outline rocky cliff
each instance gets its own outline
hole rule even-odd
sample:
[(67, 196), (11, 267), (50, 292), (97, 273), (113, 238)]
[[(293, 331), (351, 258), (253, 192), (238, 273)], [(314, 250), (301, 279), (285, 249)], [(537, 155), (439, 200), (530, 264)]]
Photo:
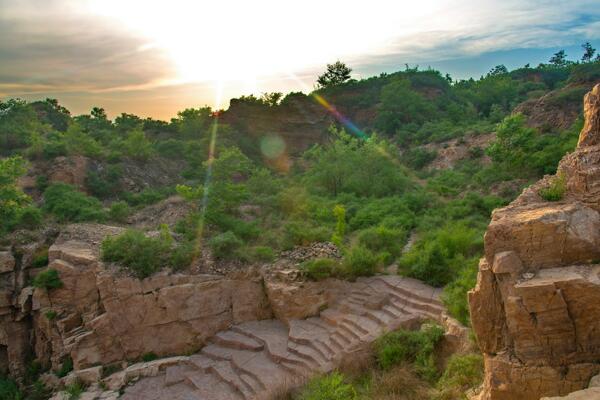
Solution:
[[(481, 398), (487, 400), (529, 400), (547, 396), (563, 395), (587, 387), (591, 377), (600, 372), (600, 243), (600, 85), (596, 85), (584, 98), (585, 125), (581, 133), (577, 149), (562, 159), (556, 176), (548, 176), (526, 190), (510, 205), (495, 211), (485, 236), (485, 256), (480, 263), (477, 286), (469, 295), (472, 323), (485, 359), (485, 381)], [(551, 186), (561, 200), (548, 202), (539, 194)]]

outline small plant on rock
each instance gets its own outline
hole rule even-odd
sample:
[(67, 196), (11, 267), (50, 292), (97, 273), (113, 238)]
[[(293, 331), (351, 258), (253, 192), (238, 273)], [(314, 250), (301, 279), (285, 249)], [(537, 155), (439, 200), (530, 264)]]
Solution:
[(42, 288), (47, 290), (59, 288), (63, 287), (63, 282), (61, 281), (57, 270), (50, 268), (37, 274), (33, 280), (32, 285), (37, 288)]
[(539, 190), (539, 194), (544, 200), (549, 201), (559, 201), (563, 198), (566, 191), (566, 178), (563, 173), (559, 173), (551, 179), (548, 186)]

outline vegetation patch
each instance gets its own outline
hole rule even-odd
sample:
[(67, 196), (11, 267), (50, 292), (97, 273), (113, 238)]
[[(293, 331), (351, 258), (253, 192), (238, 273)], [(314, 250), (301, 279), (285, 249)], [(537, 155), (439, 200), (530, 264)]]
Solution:
[(60, 288), (64, 285), (60, 278), (59, 274), (57, 270), (52, 268), (49, 268), (45, 270), (38, 273), (34, 278), (32, 284), (34, 287), (48, 290)]
[(562, 173), (560, 173), (550, 179), (548, 186), (539, 190), (539, 194), (544, 200), (553, 202), (562, 200), (565, 194), (566, 190), (566, 176)]
[(167, 227), (162, 225), (159, 236), (153, 237), (148, 237), (141, 231), (129, 229), (119, 235), (105, 238), (101, 246), (101, 258), (105, 261), (118, 263), (139, 278), (145, 278), (166, 267), (171, 267), (175, 269), (180, 269), (188, 266), (194, 256), (194, 247), (175, 243)]

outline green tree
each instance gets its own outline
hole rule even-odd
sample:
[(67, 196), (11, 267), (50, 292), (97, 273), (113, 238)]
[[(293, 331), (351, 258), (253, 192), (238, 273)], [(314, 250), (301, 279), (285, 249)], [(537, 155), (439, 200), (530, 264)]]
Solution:
[(344, 206), (337, 204), (333, 209), (333, 213), (336, 219), (336, 224), (335, 231), (332, 237), (332, 242), (338, 246), (341, 246), (344, 239), (345, 232), (346, 228), (346, 210)]
[(515, 114), (507, 117), (499, 124), (496, 133), (496, 138), (489, 146), (486, 150), (487, 154), (491, 157), (494, 162), (501, 163), (513, 170), (524, 168), (529, 169), (527, 163), (530, 153), (530, 145), (536, 134), (534, 129), (526, 126), (525, 121), (525, 117), (521, 114)]
[(123, 148), (123, 152), (128, 156), (134, 159), (142, 161), (146, 161), (154, 154), (154, 150), (151, 142), (147, 138), (141, 128), (137, 128), (128, 133), (126, 139), (122, 144)]
[(18, 222), (19, 217), (31, 200), (17, 185), (17, 179), (25, 173), (27, 164), (20, 156), (15, 156), (10, 158), (0, 159), (0, 233), (5, 232)]
[(487, 75), (490, 76), (495, 76), (508, 74), (508, 70), (506, 66), (502, 64), (496, 66), (489, 71)]
[(339, 60), (332, 64), (327, 64), (327, 68), (325, 72), (318, 77), (317, 81), (318, 87), (323, 88), (330, 87), (339, 85), (351, 79), (351, 75), (352, 69), (348, 67), (343, 62), (339, 61)]
[(566, 54), (564, 50), (561, 50), (557, 52), (550, 58), (549, 63), (553, 65), (561, 67), (565, 65), (566, 65)]
[(178, 112), (177, 117), (171, 121), (176, 128), (180, 135), (186, 138), (199, 138), (203, 136), (207, 133), (211, 123), (211, 117), (212, 111), (210, 107), (196, 108), (198, 109), (190, 108)]
[(433, 104), (427, 100), (419, 93), (412, 89), (409, 79), (399, 79), (385, 86), (382, 90), (380, 98), (381, 103), (376, 122), (377, 127), (387, 134), (395, 134), (404, 124), (421, 124), (431, 118), (435, 114)]
[(581, 60), (585, 63), (591, 62), (596, 51), (588, 41), (581, 46), (584, 51)]
[(264, 103), (272, 107), (275, 106), (279, 105), (283, 97), (283, 93), (281, 92), (266, 92), (262, 94), (261, 99)]

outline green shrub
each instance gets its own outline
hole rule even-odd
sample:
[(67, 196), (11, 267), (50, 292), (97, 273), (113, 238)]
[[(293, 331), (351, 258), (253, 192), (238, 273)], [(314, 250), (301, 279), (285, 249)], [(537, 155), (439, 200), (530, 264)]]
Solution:
[(5, 400), (22, 400), (25, 398), (16, 382), (10, 378), (0, 376), (0, 399)]
[(44, 314), (47, 319), (51, 321), (54, 320), (57, 316), (58, 315), (56, 311), (52, 310), (47, 310)]
[(381, 263), (381, 258), (365, 247), (359, 245), (351, 248), (345, 255), (343, 260), (345, 269), (349, 275), (354, 277), (363, 276), (370, 276), (374, 274)]
[(157, 355), (153, 352), (147, 352), (149, 353), (144, 353), (142, 356), (142, 361), (145, 362), (149, 362), (158, 359), (158, 355)]
[(445, 370), (437, 384), (439, 392), (437, 396), (435, 396), (435, 400), (448, 400), (455, 399), (465, 393), (468, 389), (476, 387), (482, 382), (484, 369), (483, 358), (480, 354), (467, 354), (465, 355), (453, 354), (449, 360)]
[(345, 378), (340, 372), (333, 372), (331, 374), (315, 378), (310, 381), (298, 397), (298, 400), (353, 400), (357, 398), (357, 395), (355, 390), (351, 384), (345, 383)]
[(17, 222), (15, 227), (27, 229), (31, 230), (40, 227), (42, 224), (43, 217), (40, 209), (34, 206), (26, 206), (20, 210), (17, 214)]
[(109, 218), (114, 221), (122, 223), (126, 222), (127, 218), (130, 214), (131, 210), (127, 202), (121, 201), (117, 201), (119, 202), (112, 203), (108, 213)]
[(341, 246), (344, 239), (345, 232), (346, 228), (346, 210), (344, 206), (337, 204), (333, 209), (333, 213), (336, 219), (336, 224), (335, 231), (332, 237), (331, 241), (338, 246)]
[(331, 236), (330, 230), (325, 227), (314, 227), (309, 222), (303, 221), (292, 221), (287, 223), (284, 227), (283, 246), (285, 249), (289, 249), (296, 245), (305, 246), (315, 242), (324, 242), (329, 240)]
[(174, 270), (180, 270), (184, 269), (190, 265), (195, 257), (199, 255), (197, 250), (193, 242), (186, 242), (178, 245), (171, 253), (171, 265)]
[(380, 367), (385, 370), (401, 363), (414, 363), (415, 371), (423, 378), (432, 381), (439, 375), (435, 364), (434, 351), (437, 344), (443, 337), (444, 333), (444, 329), (438, 325), (424, 324), (419, 331), (400, 330), (386, 334), (380, 338), (375, 343), (375, 349), (377, 361)]
[(328, 258), (319, 258), (307, 261), (301, 264), (300, 268), (306, 275), (309, 278), (316, 281), (324, 279), (331, 277), (339, 276), (342, 272), (341, 266), (338, 260)]
[(431, 285), (439, 287), (443, 286), (454, 280), (458, 273), (462, 268), (467, 259), (479, 254), (482, 249), (482, 240), (479, 232), (460, 223), (454, 223), (429, 233), (422, 238), (406, 253), (399, 260), (400, 272), (404, 275), (419, 279)]
[(48, 187), (44, 193), (44, 209), (53, 214), (62, 222), (102, 221), (104, 220), (106, 216), (99, 200), (95, 198), (87, 196), (79, 191), (74, 187), (70, 185), (62, 183), (55, 183)]
[(442, 295), (442, 299), (449, 313), (455, 318), (467, 327), (470, 323), (470, 319), (467, 292), (475, 286), (477, 277), (478, 267), (478, 257), (474, 258), (466, 261), (458, 274), (457, 278), (451, 282), (445, 287)]
[(221, 234), (217, 235), (210, 239), (208, 243), (212, 251), (214, 256), (218, 259), (228, 259), (235, 258), (239, 256), (238, 252), (245, 243), (240, 239), (231, 231), (228, 231)]
[(40, 268), (45, 266), (48, 265), (49, 260), (48, 255), (48, 248), (49, 247), (45, 246), (36, 251), (32, 260), (31, 265), (34, 268)]
[(272, 262), (275, 258), (275, 253), (271, 247), (265, 246), (257, 246), (249, 249), (252, 261), (265, 262)]
[(49, 268), (37, 274), (33, 280), (32, 285), (37, 288), (41, 288), (49, 290), (51, 289), (62, 288), (63, 284), (59, 276), (58, 271), (52, 268)]
[(73, 360), (69, 357), (67, 357), (63, 362), (60, 369), (54, 373), (60, 378), (62, 378), (69, 374), (73, 369)]
[(468, 354), (464, 355), (454, 354), (449, 360), (445, 370), (439, 382), (439, 386), (450, 386), (473, 387), (480, 383), (482, 381), (484, 368), (483, 357), (479, 354)]
[(551, 179), (548, 186), (539, 190), (539, 194), (544, 200), (549, 201), (559, 201), (563, 198), (566, 191), (566, 178), (563, 173), (559, 173)]
[(406, 233), (404, 230), (396, 228), (388, 228), (384, 226), (378, 226), (361, 231), (358, 236), (358, 240), (359, 244), (376, 253), (386, 253), (390, 255), (384, 262), (387, 264), (391, 263), (395, 258), (399, 256), (406, 241)]
[(77, 380), (76, 381), (66, 386), (64, 390), (67, 394), (69, 400), (78, 400), (85, 390), (85, 386), (81, 381)]
[(113, 262), (117, 263), (130, 270), (139, 278), (144, 278), (153, 274), (163, 267), (170, 266), (176, 269), (182, 268), (187, 260), (191, 260), (192, 255), (190, 255), (191, 247), (186, 245), (175, 246), (167, 227), (163, 225), (161, 228), (161, 234), (157, 237), (147, 237), (143, 232), (135, 230), (128, 230), (119, 235), (105, 238), (101, 246), (101, 256), (104, 261)]

